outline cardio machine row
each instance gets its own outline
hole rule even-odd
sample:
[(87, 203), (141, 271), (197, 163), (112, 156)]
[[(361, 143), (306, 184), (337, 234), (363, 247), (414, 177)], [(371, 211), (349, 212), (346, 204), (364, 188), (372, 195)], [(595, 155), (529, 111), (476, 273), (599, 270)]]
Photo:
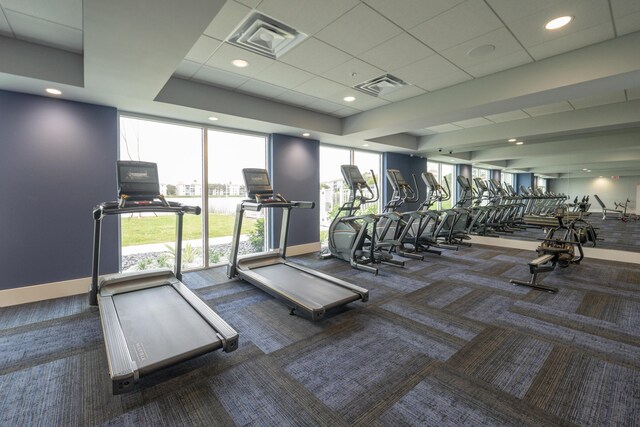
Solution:
[(353, 268), (378, 274), (377, 264), (388, 264), (398, 267), (403, 267), (406, 259), (415, 259), (424, 260), (424, 253), (440, 255), (442, 249), (457, 250), (460, 245), (468, 245), (469, 236), (466, 230), (469, 212), (462, 207), (440, 210), (433, 209), (437, 202), (448, 202), (451, 198), (451, 192), (448, 181), (444, 178), (441, 185), (430, 172), (422, 172), (422, 179), (426, 187), (426, 197), (415, 210), (402, 210), (403, 206), (420, 200), (419, 188), (414, 174), (412, 186), (397, 169), (387, 169), (386, 176), (393, 189), (393, 195), (381, 213), (372, 212), (371, 206), (379, 199), (379, 190), (377, 180), (374, 173), (370, 171), (370, 185), (356, 165), (342, 165), (341, 171), (349, 192), (349, 197), (337, 210), (328, 230), (328, 247), (322, 258), (335, 257), (349, 262)]

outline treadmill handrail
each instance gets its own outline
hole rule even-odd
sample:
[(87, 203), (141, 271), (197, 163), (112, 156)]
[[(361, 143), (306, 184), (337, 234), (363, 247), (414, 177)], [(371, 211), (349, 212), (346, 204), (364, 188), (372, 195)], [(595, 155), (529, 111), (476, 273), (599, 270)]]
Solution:
[(259, 211), (263, 208), (290, 208), (313, 209), (315, 206), (315, 202), (311, 201), (297, 201), (283, 202), (279, 201), (275, 202), (256, 202), (252, 200), (247, 200), (242, 202), (242, 206), (243, 210), (255, 211)]
[(169, 213), (184, 213), (198, 215), (202, 212), (200, 206), (188, 206), (175, 202), (169, 202), (169, 205), (164, 205), (158, 202), (153, 202), (148, 204), (130, 205), (124, 207), (120, 206), (118, 201), (111, 201), (102, 203), (94, 207), (93, 212), (93, 218), (97, 220), (109, 215), (116, 215), (132, 213), (160, 213), (164, 212)]

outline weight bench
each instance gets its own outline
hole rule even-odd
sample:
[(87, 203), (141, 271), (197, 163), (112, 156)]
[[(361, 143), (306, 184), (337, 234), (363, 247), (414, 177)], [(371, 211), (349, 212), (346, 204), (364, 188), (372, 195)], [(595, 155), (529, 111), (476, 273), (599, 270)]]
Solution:
[[(538, 273), (554, 271), (557, 257), (558, 254), (545, 254), (529, 262), (528, 265), (532, 276), (529, 282), (514, 279), (510, 280), (511, 284), (526, 286), (546, 291), (551, 293), (555, 293), (559, 290), (554, 287), (544, 285), (536, 281)], [(552, 262), (552, 266), (545, 266), (543, 265)], [(545, 248), (546, 250), (551, 248)]]
[(624, 212), (620, 210), (606, 208), (606, 207), (602, 201), (599, 197), (599, 196), (594, 194), (594, 196), (598, 203), (601, 207), (603, 212), (603, 220), (606, 220), (609, 213), (616, 215), (616, 219), (620, 219), (623, 218)]

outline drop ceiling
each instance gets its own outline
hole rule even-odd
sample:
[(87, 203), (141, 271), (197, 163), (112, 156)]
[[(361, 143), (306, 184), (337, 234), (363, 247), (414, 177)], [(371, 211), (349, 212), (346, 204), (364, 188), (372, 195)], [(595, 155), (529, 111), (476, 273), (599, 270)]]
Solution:
[[(299, 135), (305, 132), (324, 142), (376, 150), (404, 152), (440, 160), (509, 170), (528, 171), (551, 177), (582, 176), (586, 163), (597, 174), (639, 174), (632, 163), (640, 159), (640, 4), (637, 0), (243, 0), (129, 1), (121, 0), (0, 0), (0, 88), (40, 94), (50, 85), (60, 88), (68, 99), (114, 106), (125, 111), (203, 123), (213, 114), (224, 127)], [(302, 40), (280, 55), (253, 53), (231, 42), (246, 17), (259, 13), (271, 24), (302, 33)], [(368, 94), (354, 87), (388, 74), (408, 84), (392, 89)], [(549, 32), (542, 27), (547, 21), (563, 14), (575, 18), (567, 27)], [(247, 40), (266, 46), (282, 40), (268, 40), (271, 31), (264, 31)], [(250, 64), (242, 69), (231, 64), (234, 59), (243, 59)], [(519, 147), (507, 142), (511, 136), (526, 142)], [(343, 100), (354, 95), (355, 102)]]

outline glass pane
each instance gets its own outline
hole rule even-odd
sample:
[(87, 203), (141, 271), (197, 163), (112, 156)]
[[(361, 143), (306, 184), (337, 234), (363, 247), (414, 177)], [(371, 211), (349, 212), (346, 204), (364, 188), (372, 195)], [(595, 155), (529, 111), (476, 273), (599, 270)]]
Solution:
[(447, 201), (443, 201), (441, 204), (441, 209), (448, 209), (452, 207), (456, 203), (455, 184), (455, 169), (454, 165), (442, 163), (441, 166), (441, 170), (442, 178), (441, 183), (444, 187), (445, 185), (444, 179), (446, 178), (449, 187), (449, 191), (451, 195), (451, 199)]
[[(381, 176), (381, 155), (376, 153), (363, 151), (354, 150), (354, 165), (358, 166), (366, 181), (373, 191), (381, 192), (381, 186), (384, 180)], [(373, 203), (366, 205), (366, 209), (361, 213), (377, 213), (381, 211), (382, 203), (381, 197), (378, 197), (377, 203)], [(371, 170), (374, 173), (376, 181), (377, 191), (374, 187), (374, 180), (371, 174)]]
[[(168, 200), (198, 206), (202, 206), (202, 129), (192, 127), (126, 117), (120, 117), (120, 159), (157, 162), (162, 192)], [(121, 271), (147, 270), (162, 267), (172, 268), (175, 251), (175, 214), (133, 214), (121, 217)], [(184, 215), (182, 256), (184, 269), (203, 267), (202, 246), (202, 216)]]
[[(208, 190), (209, 264), (212, 265), (228, 261), (229, 251), (233, 233), (236, 206), (246, 197), (242, 168), (266, 168), (266, 138), (262, 136), (246, 135), (215, 130), (208, 130)], [(260, 212), (246, 212), (242, 227), (239, 254), (245, 254), (265, 251), (265, 220), (264, 211)]]
[(320, 145), (320, 195), (319, 202), (320, 222), (320, 240), (322, 245), (326, 245), (327, 241), (328, 228), (338, 209), (348, 199), (348, 192), (345, 188), (340, 166), (346, 164), (350, 164), (350, 150)]

